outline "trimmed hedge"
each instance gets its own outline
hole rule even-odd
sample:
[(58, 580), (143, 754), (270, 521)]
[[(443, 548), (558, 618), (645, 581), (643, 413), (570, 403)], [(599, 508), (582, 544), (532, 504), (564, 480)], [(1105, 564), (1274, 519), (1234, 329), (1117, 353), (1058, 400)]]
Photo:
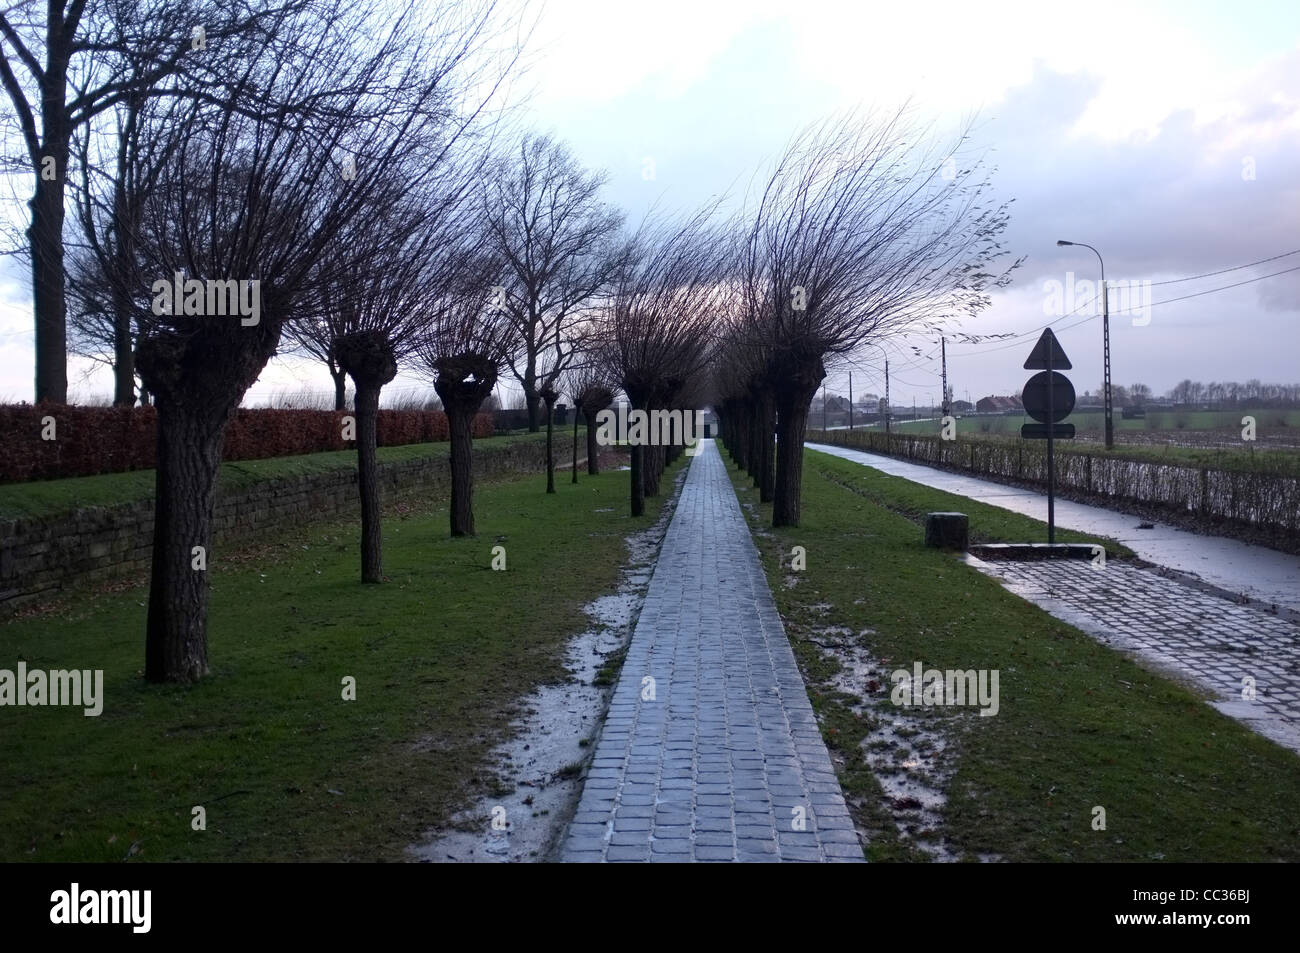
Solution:
[[(23, 404), (0, 406), (0, 483), (85, 476), (154, 468), (156, 452), (156, 409), (152, 407), (89, 407)], [(226, 430), (222, 459), (228, 461), (258, 459), (347, 449), (354, 443), (342, 439), (343, 418), (352, 412), (338, 411), (239, 408)], [(381, 447), (448, 440), (448, 420), (442, 412), (380, 410), (377, 425), (377, 442)], [(475, 417), (473, 428), (474, 437), (492, 436), (495, 428), (490, 412)], [(43, 439), (48, 418), (52, 418), (54, 439)]]
[[(1284, 475), (1157, 463), (1074, 451), (1055, 455), (1056, 487), (1112, 500), (1158, 507), (1189, 514), (1204, 521), (1228, 521), (1294, 536), (1300, 532), (1300, 479)], [(1016, 440), (944, 440), (934, 435), (888, 434), (878, 431), (821, 431), (809, 429), (805, 440), (854, 448), (897, 457), (940, 468), (973, 473), (996, 480), (1047, 486), (1046, 441)]]

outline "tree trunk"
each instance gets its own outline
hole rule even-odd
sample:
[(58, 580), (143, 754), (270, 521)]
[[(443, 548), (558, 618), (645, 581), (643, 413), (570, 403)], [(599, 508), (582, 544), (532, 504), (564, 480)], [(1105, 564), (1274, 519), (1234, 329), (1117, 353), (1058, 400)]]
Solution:
[(204, 560), (210, 569), (210, 539), (215, 486), (228, 414), (217, 413), (210, 405), (167, 402), (158, 406), (155, 515), (153, 554), (147, 624), (145, 679), (151, 682), (196, 682), (208, 672), (206, 627), (209, 590), (206, 570), (194, 569), (195, 546), (203, 547)]
[(595, 413), (588, 410), (583, 412), (586, 418), (587, 464), (589, 475), (595, 476), (599, 474), (598, 452), (599, 448), (597, 440), (598, 428), (595, 423)]
[(757, 484), (760, 491), (760, 502), (764, 503), (773, 502), (775, 489), (774, 468), (775, 446), (774, 448), (776, 406), (775, 399), (770, 393), (764, 393), (757, 402), (756, 415), (759, 424), (756, 430), (760, 443), (756, 450), (756, 456), (759, 461), (759, 479)]
[[(129, 202), (127, 191), (131, 154), (131, 136), (120, 137), (117, 166), (117, 179), (114, 185), (114, 221), (108, 230), (116, 275), (130, 274), (134, 259), (139, 215), (139, 201)], [(131, 407), (135, 401), (135, 369), (132, 313), (133, 305), (130, 295), (119, 279), (112, 282), (115, 393), (113, 405)], [(133, 95), (128, 98), (128, 129), (135, 129), (140, 108), (140, 96)]]
[(530, 433), (536, 433), (540, 431), (540, 406), (541, 400), (534, 387), (526, 383), (524, 387), (525, 391), (525, 399), (528, 417), (528, 429)]
[(134, 382), (135, 376), (134, 351), (134, 342), (132, 332), (132, 320), (129, 306), (129, 302), (120, 300), (126, 297), (120, 290), (115, 288), (113, 296), (115, 300), (114, 313), (114, 406), (134, 406), (136, 398)]
[[(32, 257), (33, 305), (35, 320), (35, 403), (47, 402), (65, 404), (67, 400), (66, 303), (63, 232), (65, 213), (64, 203), (71, 133), (66, 102), (72, 38), (63, 28), (63, 17), (51, 2), (47, 19), (45, 70), (41, 82), (41, 135), (44, 141), (37, 161), (34, 193), (30, 201), (31, 219), (28, 235)], [(54, 158), (54, 178), (48, 181), (42, 177), (43, 159)]]
[(631, 516), (636, 517), (643, 515), (645, 507), (644, 464), (644, 448), (639, 442), (630, 446), (631, 490)]
[(655, 444), (647, 447), (644, 455), (645, 467), (644, 494), (648, 497), (657, 497), (660, 492), (660, 475), (662, 471), (662, 464), (664, 449), (661, 445)]
[(56, 181), (42, 181), (38, 170), (35, 193), (30, 202), (32, 218), (28, 234), (32, 257), (33, 301), (35, 320), (35, 401), (65, 404), (67, 400), (66, 305), (64, 274), (64, 248), (62, 238), (64, 219), (64, 179), (67, 162), (66, 146), (61, 153), (54, 151), (58, 170)]
[(553, 416), (554, 400), (548, 398), (545, 402), (546, 414), (546, 450), (547, 494), (555, 494), (553, 439)]
[(453, 537), (475, 535), (475, 526), (472, 506), (473, 486), (472, 463), (472, 419), (476, 409), (458, 404), (447, 404), (444, 397), (444, 406), (448, 419), (450, 435), (451, 502), (450, 507), (450, 530)]
[(825, 371), (809, 387), (805, 379), (803, 386), (789, 385), (776, 394), (777, 436), (776, 468), (773, 501), (773, 527), (799, 526), (801, 506), (803, 447), (809, 406)]
[(377, 469), (377, 415), (379, 407), (380, 388), (366, 383), (357, 383), (355, 397), (357, 434), (358, 485), (361, 507), (361, 575), (363, 583), (382, 583), (382, 549), (381, 498)]
[(725, 425), (732, 451), (733, 460), (740, 469), (749, 472), (749, 424), (745, 401), (736, 401), (733, 406), (731, 415), (727, 420)]
[(578, 437), (578, 408), (575, 407), (573, 428), (572, 453), (572, 474), (571, 481), (574, 485), (578, 483), (578, 448), (579, 444)]
[(346, 379), (347, 375), (345, 371), (341, 369), (336, 369), (331, 363), (330, 368), (330, 373), (334, 383), (335, 392), (334, 401), (334, 411), (342, 411), (346, 409)]
[(465, 352), (439, 358), (434, 386), (443, 403), (449, 426), (451, 485), (450, 528), (452, 537), (476, 534), (472, 508), (473, 492), (472, 457), (472, 425), (474, 416), (497, 384), (497, 367), (491, 359), (474, 352)]

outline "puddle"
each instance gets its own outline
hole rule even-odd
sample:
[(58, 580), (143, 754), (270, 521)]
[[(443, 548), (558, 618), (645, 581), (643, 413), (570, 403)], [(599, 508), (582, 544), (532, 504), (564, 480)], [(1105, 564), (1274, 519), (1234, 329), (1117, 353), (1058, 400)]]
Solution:
[[(411, 859), (422, 862), (529, 862), (550, 860), (580, 794), (585, 765), (604, 715), (612, 686), (592, 686), (592, 681), (610, 655), (626, 646), (645, 595), (661, 543), (676, 506), (677, 492), (655, 525), (626, 538), (627, 557), (616, 592), (598, 598), (584, 607), (592, 626), (571, 640), (565, 653), (570, 679), (562, 684), (542, 686), (521, 703), (524, 714), (512, 724), (512, 738), (492, 751), (488, 761), (509, 793), (481, 799), (453, 817), (445, 828), (432, 830), (422, 843), (409, 847)], [(676, 488), (686, 475), (682, 470)]]
[(881, 694), (885, 702), (874, 706), (875, 726), (862, 743), (864, 758), (883, 790), (887, 805), (901, 836), (937, 862), (956, 862), (960, 857), (949, 849), (942, 835), (942, 812), (946, 802), (945, 792), (954, 767), (943, 756), (948, 742), (938, 725), (943, 719), (935, 714), (899, 715), (900, 710), (889, 703), (887, 691)]

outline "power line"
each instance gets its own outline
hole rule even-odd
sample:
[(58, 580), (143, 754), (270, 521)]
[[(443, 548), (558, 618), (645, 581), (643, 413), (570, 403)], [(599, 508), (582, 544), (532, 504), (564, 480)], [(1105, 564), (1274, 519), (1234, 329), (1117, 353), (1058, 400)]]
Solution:
[[(1041, 326), (1000, 340), (1007, 343), (977, 353), (991, 353), (1017, 346), (1017, 342), (1026, 337), (1040, 333), (1055, 322), (1071, 317), (1100, 298), (1095, 293), (1090, 299), (1069, 313), (1056, 318)], [(1300, 253), (1300, 248), (1249, 263), (1199, 275), (1150, 283), (1150, 287), (1191, 281), (1223, 274), (1266, 263)], [(1190, 295), (1163, 301), (1158, 303), (1167, 303), (1214, 292), (1229, 289), (1258, 280), (1262, 280), (1292, 271), (1297, 269), (1292, 268), (1240, 282)], [(974, 352), (961, 352), (960, 356), (968, 356)], [(1075, 327), (1084, 322), (1077, 322), (1067, 327)], [(1129, 313), (1129, 309), (1113, 313)], [(982, 347), (977, 342), (973, 347)], [(1092, 315), (1088, 320), (1098, 315)]]
[(1249, 263), (1199, 275), (1150, 283), (1151, 287), (1197, 280), (1203, 278), (1215, 276), (1273, 261), (1300, 253), (1300, 248), (1291, 251)]
[[(1151, 303), (1145, 306), (1133, 307), (1112, 311), (1110, 315), (1129, 314), (1135, 311), (1224, 291), (1288, 273), (1300, 270), (1300, 264), (1283, 270), (1218, 287)], [(977, 352), (964, 352), (958, 356), (970, 356), (974, 353), (987, 354), (1013, 347), (1018, 347), (1019, 343), (1013, 343)], [(1081, 320), (1057, 329), (1061, 331), (1068, 330), (1096, 319), (1101, 315), (1093, 314)], [(1057, 321), (1072, 316), (1088, 304), (1098, 299), (1095, 295), (1091, 300)], [(1023, 337), (1051, 326), (1051, 322), (1042, 327), (1018, 336)]]
[[(1271, 274), (1260, 276), (1223, 286), (1151, 303), (1144, 307), (1155, 307), (1161, 305), (1189, 299), (1238, 287), (1258, 281), (1288, 273), (1300, 270), (1300, 264)], [(1135, 308), (1127, 308), (1112, 313), (1118, 314), (1131, 313)]]

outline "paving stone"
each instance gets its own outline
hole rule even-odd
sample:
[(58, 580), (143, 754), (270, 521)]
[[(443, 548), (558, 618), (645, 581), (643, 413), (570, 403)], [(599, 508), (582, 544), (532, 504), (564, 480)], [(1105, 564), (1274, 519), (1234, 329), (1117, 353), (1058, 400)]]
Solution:
[[(838, 837), (822, 841), (821, 815), (832, 810), (853, 833), (840, 789), (746, 522), (715, 443), (707, 439), (693, 460), (658, 557), (579, 804), (580, 820), (572, 824), (561, 857), (567, 859), (646, 860), (753, 861), (838, 859), (843, 852), (863, 858), (857, 846)], [(777, 831), (795, 805), (807, 808), (809, 824), (802, 836), (778, 844)], [(648, 674), (656, 678), (656, 701), (641, 701), (641, 678)], [(605, 842), (606, 823), (615, 812), (615, 833)]]
[(706, 861), (729, 861), (734, 859), (735, 853), (734, 849), (730, 847), (702, 846), (696, 846), (694, 850), (694, 854), (697, 860)]
[[(984, 561), (978, 566), (1015, 593), (1084, 630), (1099, 641), (1185, 675), (1217, 699), (1224, 712), (1283, 745), (1300, 752), (1300, 624), (1252, 605), (1236, 605), (1216, 593), (1192, 587), (1151, 569), (1109, 560), (1101, 570), (1084, 561), (1045, 560), (1041, 561)], [(1243, 698), (1243, 678), (1254, 678), (1255, 699)], [(1007, 676), (1004, 671), (1001, 684), (1005, 692)]]

